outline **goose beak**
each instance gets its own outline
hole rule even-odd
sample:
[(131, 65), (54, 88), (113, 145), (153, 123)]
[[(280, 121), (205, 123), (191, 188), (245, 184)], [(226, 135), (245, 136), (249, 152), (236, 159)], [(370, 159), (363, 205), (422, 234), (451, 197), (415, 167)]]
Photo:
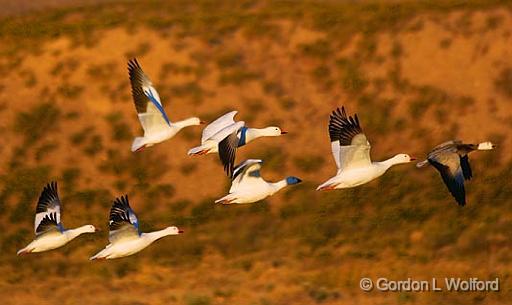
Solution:
[(492, 144), (491, 146), (493, 149), (497, 147), (497, 145), (496, 144)]
[(98, 228), (95, 228), (95, 232), (102, 232), (102, 230)]
[(289, 132), (285, 131), (281, 131), (281, 135), (287, 134)]
[(178, 232), (180, 234), (184, 233), (184, 230), (179, 229)]
[(207, 121), (205, 121), (201, 120), (200, 123), (202, 125), (207, 124)]
[(414, 161), (418, 159), (416, 157), (412, 157), (411, 155), (410, 160), (410, 161)]

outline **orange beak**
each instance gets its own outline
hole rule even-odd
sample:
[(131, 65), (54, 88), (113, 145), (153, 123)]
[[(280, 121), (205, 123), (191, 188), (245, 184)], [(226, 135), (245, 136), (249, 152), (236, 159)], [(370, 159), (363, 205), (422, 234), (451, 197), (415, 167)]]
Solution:
[(283, 135), (289, 133), (286, 131), (281, 131), (282, 136)]
[(410, 160), (410, 161), (414, 161), (418, 159), (416, 157), (412, 157), (411, 155)]
[(200, 122), (201, 125), (207, 124), (207, 122), (202, 120)]

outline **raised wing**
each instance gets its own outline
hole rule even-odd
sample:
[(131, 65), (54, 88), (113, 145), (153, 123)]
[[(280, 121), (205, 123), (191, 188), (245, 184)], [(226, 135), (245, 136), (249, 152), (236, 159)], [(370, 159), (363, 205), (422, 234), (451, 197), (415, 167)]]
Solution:
[(331, 144), (332, 153), (339, 171), (350, 168), (365, 167), (371, 165), (370, 152), (370, 145), (360, 126), (357, 114), (352, 117), (348, 116), (343, 106), (340, 111), (339, 107), (331, 113), (329, 124), (329, 133)]
[(135, 214), (129, 204), (128, 197), (127, 195), (119, 197), (114, 200), (112, 207), (110, 211), (109, 222), (109, 240), (112, 244), (120, 240), (138, 238), (140, 235), (138, 220)]
[(235, 191), (241, 184), (248, 185), (257, 181), (261, 181), (262, 179), (260, 173), (261, 165), (264, 161), (257, 159), (248, 159), (238, 165), (234, 168), (232, 181), (232, 185), (229, 192), (231, 193)]
[(428, 161), (432, 165), (439, 171), (444, 182), (448, 189), (459, 205), (464, 206), (466, 203), (465, 197), (464, 180), (464, 176), (463, 171), (460, 165), (460, 156), (456, 153), (446, 153), (441, 155), (429, 157)]
[(204, 142), (226, 127), (235, 123), (234, 121), (234, 117), (237, 113), (239, 111), (231, 111), (218, 118), (207, 126), (205, 128), (202, 133), (201, 145), (205, 143)]
[(135, 57), (128, 62), (128, 68), (132, 94), (136, 110), (145, 133), (151, 133), (152, 131), (166, 126), (170, 126), (171, 123), (163, 107), (159, 96), (150, 79), (144, 72)]
[[(58, 194), (57, 182), (53, 181), (45, 186), (42, 191), (38, 200), (36, 208), (36, 212), (34, 225), (34, 229), (36, 234), (40, 234), (48, 230), (50, 223), (62, 230), (61, 219), (61, 203)], [(42, 226), (41, 225), (44, 219), (47, 219)]]
[(227, 173), (228, 177), (232, 177), (234, 170), (234, 165), (236, 154), (236, 150), (238, 146), (239, 139), (237, 135), (238, 131), (234, 131), (234, 132), (221, 141), (218, 146), (219, 150), (219, 157), (224, 167), (225, 172)]

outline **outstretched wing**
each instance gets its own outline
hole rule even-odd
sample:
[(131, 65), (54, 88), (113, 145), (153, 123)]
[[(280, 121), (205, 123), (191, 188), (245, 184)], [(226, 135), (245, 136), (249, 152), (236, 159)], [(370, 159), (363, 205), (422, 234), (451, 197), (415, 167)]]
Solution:
[(144, 72), (136, 59), (135, 58), (128, 61), (128, 69), (131, 86), (132, 95), (138, 116), (145, 133), (149, 133), (156, 132), (170, 125), (170, 121), (163, 107), (159, 96), (150, 79)]
[(45, 186), (42, 191), (38, 200), (36, 207), (36, 212), (34, 225), (34, 229), (36, 234), (41, 234), (50, 229), (50, 225), (53, 225), (62, 231), (61, 218), (61, 203), (58, 194), (57, 182), (53, 181)]
[(443, 154), (429, 157), (428, 161), (432, 165), (439, 171), (443, 180), (448, 189), (459, 205), (463, 206), (467, 203), (465, 199), (464, 176), (463, 171), (460, 165), (460, 156), (456, 153), (445, 153)]
[(230, 193), (234, 192), (242, 185), (249, 185), (263, 181), (260, 174), (261, 165), (264, 161), (257, 159), (248, 159), (243, 162), (235, 167), (233, 172), (232, 185), (229, 191)]
[(224, 167), (225, 172), (227, 173), (228, 177), (232, 177), (234, 170), (234, 165), (236, 154), (236, 150), (238, 146), (239, 139), (237, 135), (238, 130), (236, 130), (228, 136), (226, 138), (219, 142), (219, 157)]
[(463, 175), (466, 180), (470, 180), (472, 177), (472, 172), (469, 161), (468, 155), (465, 155), (460, 157), (460, 163)]
[(231, 111), (218, 118), (207, 126), (205, 128), (202, 133), (202, 134), (201, 144), (205, 144), (203, 143), (210, 138), (224, 128), (235, 123), (234, 121), (234, 117), (237, 113), (239, 111)]
[(125, 239), (129, 239), (138, 238), (140, 235), (138, 220), (135, 214), (129, 204), (128, 197), (127, 195), (119, 197), (114, 200), (112, 207), (110, 211), (109, 222), (109, 241), (112, 243)]
[(353, 168), (369, 166), (371, 164), (370, 155), (370, 145), (362, 130), (356, 113), (353, 117), (347, 116), (344, 106), (340, 109), (338, 108), (331, 113), (329, 124), (329, 133), (331, 144), (332, 153), (339, 170), (344, 170), (349, 168)]

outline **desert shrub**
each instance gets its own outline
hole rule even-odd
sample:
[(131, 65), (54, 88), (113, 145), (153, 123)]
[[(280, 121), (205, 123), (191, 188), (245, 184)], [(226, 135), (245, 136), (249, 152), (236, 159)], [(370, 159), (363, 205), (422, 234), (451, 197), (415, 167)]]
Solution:
[(281, 84), (277, 82), (271, 81), (264, 81), (263, 84), (263, 89), (266, 94), (272, 95), (277, 97), (281, 97), (285, 92), (285, 91)]
[(188, 163), (183, 163), (180, 167), (180, 171), (183, 175), (187, 176), (195, 172), (197, 168), (197, 163), (193, 162), (186, 162)]
[(134, 50), (129, 51), (125, 53), (126, 58), (130, 58), (141, 57), (147, 54), (151, 49), (151, 44), (147, 42), (142, 42), (138, 44)]
[(69, 99), (78, 98), (82, 93), (84, 91), (84, 87), (79, 85), (73, 85), (68, 83), (64, 83), (57, 88), (58, 92), (64, 97)]
[(94, 127), (93, 126), (89, 126), (84, 128), (80, 131), (72, 134), (69, 139), (72, 144), (75, 145), (79, 145), (85, 142), (85, 141), (92, 132), (94, 131)]
[(171, 87), (171, 92), (173, 96), (180, 97), (188, 97), (196, 104), (200, 104), (202, 101), (205, 94), (205, 92), (202, 88), (197, 82), (193, 81), (179, 85), (175, 85)]
[(79, 167), (68, 167), (70, 168), (65, 168), (62, 172), (61, 177), (62, 175), (62, 181), (63, 189), (67, 192), (72, 192), (75, 188), (81, 173), (81, 171)]
[(249, 81), (252, 81), (257, 79), (261, 77), (259, 73), (248, 71), (245, 69), (231, 69), (231, 70), (227, 72), (223, 72), (220, 76), (218, 81), (220, 85), (240, 85)]
[(495, 79), (494, 83), (495, 89), (506, 97), (510, 99), (512, 99), (512, 68), (508, 67), (503, 69), (502, 69), (497, 79)]
[(24, 83), (27, 88), (31, 88), (35, 86), (37, 83), (37, 79), (33, 71), (29, 70), (24, 70), (20, 72), (20, 76), (24, 78)]
[(132, 139), (132, 136), (130, 126), (124, 122), (122, 113), (117, 112), (107, 115), (106, 119), (109, 123), (111, 130), (111, 136), (114, 141), (120, 142), (130, 140)]
[(186, 293), (184, 300), (186, 305), (208, 305), (212, 304), (211, 298), (209, 296), (196, 294), (188, 293), (187, 295)]
[(35, 155), (36, 160), (38, 161), (42, 160), (43, 157), (47, 155), (51, 152), (58, 148), (58, 144), (55, 142), (47, 142), (37, 148)]
[(95, 134), (90, 137), (90, 140), (87, 146), (83, 150), (86, 155), (93, 156), (102, 151), (104, 147), (103, 145), (103, 141), (100, 135)]
[(341, 83), (342, 87), (350, 93), (355, 94), (362, 92), (368, 85), (368, 81), (364, 77), (359, 69), (359, 65), (355, 61), (343, 58), (337, 61), (337, 65), (342, 75)]
[(295, 165), (296, 166), (301, 170), (305, 172), (312, 172), (316, 171), (324, 164), (325, 160), (322, 156), (310, 155), (302, 155), (297, 157), (296, 156), (293, 160)]
[(299, 51), (306, 56), (321, 59), (325, 59), (329, 57), (332, 53), (331, 45), (330, 45), (329, 41), (328, 41), (324, 39), (319, 39), (319, 40), (309, 43), (299, 45)]
[(39, 104), (32, 107), (26, 112), (21, 112), (16, 115), (14, 126), (14, 131), (17, 132), (22, 133), (25, 139), (26, 144), (34, 143), (42, 138), (46, 134), (55, 130), (55, 129), (58, 124), (61, 114), (60, 109), (56, 107), (53, 103), (42, 103), (44, 104)]
[(227, 52), (223, 54), (219, 55), (216, 62), (219, 69), (235, 68), (239, 68), (243, 66), (244, 62), (244, 60), (243, 55), (237, 52), (231, 51), (232, 52)]

